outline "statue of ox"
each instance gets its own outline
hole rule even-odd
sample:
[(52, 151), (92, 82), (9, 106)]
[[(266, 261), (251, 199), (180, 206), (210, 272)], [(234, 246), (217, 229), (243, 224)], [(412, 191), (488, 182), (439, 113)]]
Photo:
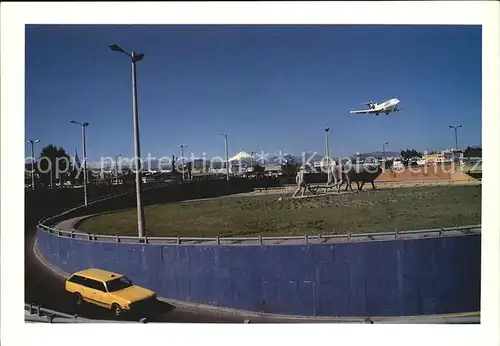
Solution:
[(374, 183), (375, 179), (382, 173), (382, 169), (380, 165), (376, 164), (353, 164), (349, 162), (342, 164), (335, 162), (330, 167), (327, 173), (328, 177), (327, 184), (325, 188), (325, 194), (329, 187), (336, 186), (339, 193), (343, 183), (346, 183), (345, 192), (349, 188), (353, 192), (352, 185), (353, 180), (357, 185), (358, 191), (361, 191), (366, 182), (370, 182), (373, 189), (376, 189)]

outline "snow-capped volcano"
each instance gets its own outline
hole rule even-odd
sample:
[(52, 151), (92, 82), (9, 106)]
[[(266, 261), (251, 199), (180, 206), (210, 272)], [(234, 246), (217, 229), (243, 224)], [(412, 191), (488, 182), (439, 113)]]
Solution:
[(254, 153), (253, 156), (246, 152), (242, 151), (237, 154), (229, 159), (229, 161), (234, 163), (235, 161), (248, 164), (252, 162), (255, 164), (263, 165), (270, 164), (280, 164), (295, 163), (320, 161), (324, 157), (316, 153), (305, 153), (301, 156), (293, 156), (289, 154), (277, 153), (274, 154), (261, 152), (262, 153)]
[(239, 161), (249, 159), (251, 158), (251, 155), (243, 151), (240, 152), (228, 160), (231, 161)]

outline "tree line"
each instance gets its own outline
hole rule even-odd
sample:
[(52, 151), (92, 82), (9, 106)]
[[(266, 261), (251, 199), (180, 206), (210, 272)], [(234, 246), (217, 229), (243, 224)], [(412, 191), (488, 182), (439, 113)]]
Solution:
[(49, 144), (42, 149), (38, 158), (33, 158), (32, 162), (25, 165), (25, 184), (31, 184), (31, 173), (34, 172), (35, 180), (35, 184), (38, 185), (48, 186), (54, 183), (62, 180), (63, 182), (70, 180), (74, 183), (83, 183), (83, 171), (78, 177), (78, 168), (77, 163), (71, 160), (67, 152), (61, 147), (51, 144)]

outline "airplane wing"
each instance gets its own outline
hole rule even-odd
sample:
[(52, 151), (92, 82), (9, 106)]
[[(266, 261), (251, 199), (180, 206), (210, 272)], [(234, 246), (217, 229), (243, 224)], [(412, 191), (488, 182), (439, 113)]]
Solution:
[(368, 109), (366, 110), (360, 110), (350, 111), (351, 114), (372, 114), (378, 112), (380, 112), (380, 110)]

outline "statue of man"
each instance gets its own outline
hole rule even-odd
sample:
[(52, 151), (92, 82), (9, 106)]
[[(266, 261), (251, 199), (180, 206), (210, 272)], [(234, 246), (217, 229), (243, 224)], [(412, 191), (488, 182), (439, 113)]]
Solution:
[(335, 162), (335, 161), (331, 162), (327, 168), (327, 183), (325, 187), (325, 193), (326, 193), (329, 187), (337, 186), (337, 189), (339, 193), (340, 191), (340, 186), (342, 182), (342, 167)]
[(176, 162), (175, 155), (172, 155), (172, 173), (176, 172)]
[(297, 189), (295, 192), (292, 197), (296, 197), (297, 194), (301, 191), (302, 191), (301, 196), (304, 196), (306, 189), (308, 190), (313, 194), (315, 194), (313, 190), (311, 188), (309, 184), (308, 185), (306, 181), (305, 170), (305, 166), (301, 166), (298, 171), (296, 177)]
[(187, 162), (187, 170), (188, 180), (191, 180), (192, 178), (192, 162)]

